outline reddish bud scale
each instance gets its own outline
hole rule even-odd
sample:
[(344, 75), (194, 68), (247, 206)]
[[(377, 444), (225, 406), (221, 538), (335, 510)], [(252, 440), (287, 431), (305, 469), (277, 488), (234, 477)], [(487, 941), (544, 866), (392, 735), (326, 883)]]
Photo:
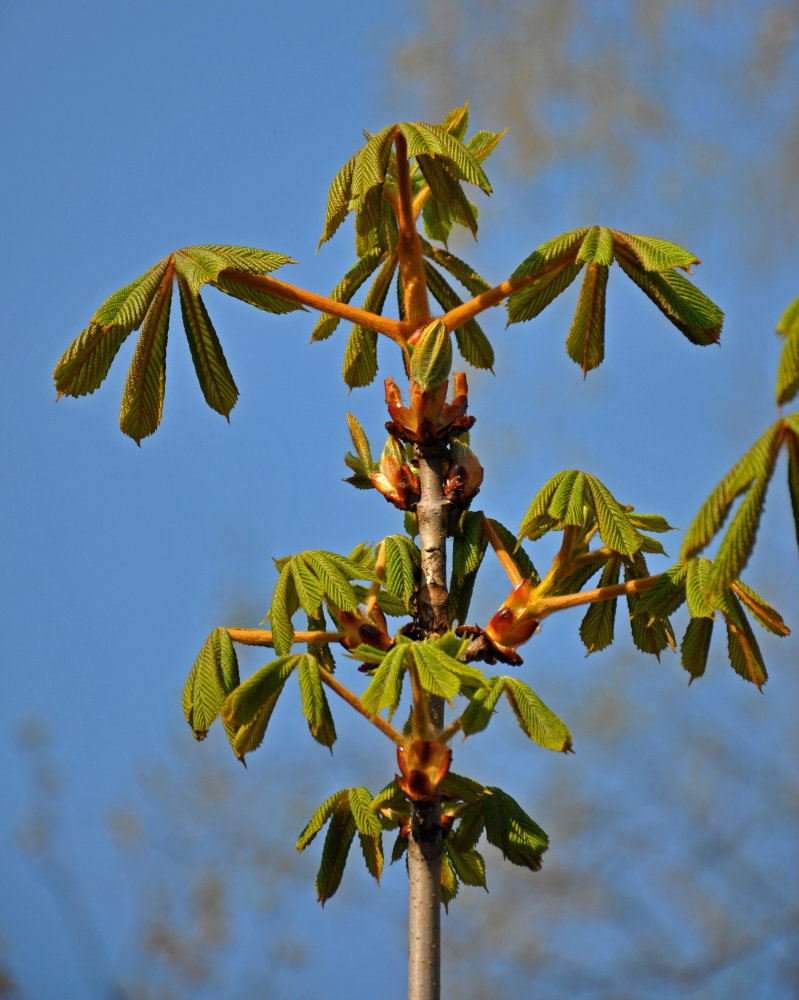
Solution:
[(528, 608), (533, 587), (530, 581), (525, 579), (520, 582), (513, 590), (502, 606), (490, 620), (485, 630), (487, 636), (496, 643), (504, 647), (514, 649), (528, 640), (538, 628), (540, 621)]
[(354, 613), (343, 611), (338, 612), (337, 619), (339, 628), (346, 636), (340, 641), (344, 647), (351, 650), (363, 643), (382, 651), (387, 651), (393, 644), (393, 639), (388, 635), (386, 619), (382, 611), (375, 604), (368, 617), (359, 611)]
[(434, 741), (416, 740), (405, 746), (397, 747), (397, 757), (401, 775), (395, 776), (397, 784), (409, 799), (414, 802), (435, 800), (438, 795), (438, 786), (449, 771), (452, 755), (451, 749), (445, 745)]
[(452, 403), (446, 404), (447, 380), (435, 389), (423, 389), (412, 378), (411, 383), (411, 408), (403, 406), (400, 389), (392, 379), (385, 379), (386, 402), (392, 420), (386, 424), (387, 430), (396, 437), (409, 443), (428, 445), (440, 441), (446, 441), (473, 426), (476, 418), (465, 415), (468, 402), (468, 392), (464, 372), (454, 375), (454, 397)]

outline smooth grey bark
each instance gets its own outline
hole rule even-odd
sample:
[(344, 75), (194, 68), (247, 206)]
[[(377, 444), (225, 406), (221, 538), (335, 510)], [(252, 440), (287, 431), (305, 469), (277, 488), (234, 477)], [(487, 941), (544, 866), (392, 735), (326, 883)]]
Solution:
[[(441, 983), (440, 893), (442, 841), (440, 800), (414, 804), (408, 849), (409, 899), (409, 939), (408, 1000), (439, 1000)], [(443, 493), (443, 472), (447, 451), (444, 445), (417, 449), (421, 494), (417, 509), (421, 555), (421, 576), (418, 608), (420, 625), (428, 637), (442, 635), (449, 626), (446, 569), (446, 544), (449, 503)], [(443, 727), (443, 700), (437, 696), (428, 699), (428, 738), (434, 739)]]

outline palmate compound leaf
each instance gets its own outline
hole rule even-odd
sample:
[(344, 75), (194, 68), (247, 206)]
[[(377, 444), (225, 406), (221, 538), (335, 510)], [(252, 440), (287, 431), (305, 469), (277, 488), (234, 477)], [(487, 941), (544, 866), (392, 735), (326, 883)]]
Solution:
[(217, 628), (207, 638), (193, 666), (183, 690), (182, 705), (185, 717), (197, 740), (204, 739), (211, 724), (218, 715), (226, 698), (239, 685), (239, 674), (236, 653), (229, 634), (225, 629)]
[(779, 364), (776, 391), (776, 397), (778, 405), (784, 405), (794, 398), (799, 390), (799, 297), (788, 307), (781, 317), (776, 329), (777, 333), (786, 337)]
[(721, 590), (737, 577), (747, 561), (753, 547), (767, 488), (775, 466), (778, 449), (783, 436), (783, 421), (779, 421), (767, 430), (721, 481), (704, 503), (687, 531), (680, 554), (684, 562), (702, 550), (720, 530), (738, 496), (745, 494), (742, 504), (734, 517), (722, 542), (712, 572), (711, 589)]
[(319, 901), (323, 904), (335, 893), (341, 881), (352, 841), (357, 831), (367, 869), (379, 883), (383, 862), (382, 833), (383, 826), (374, 808), (374, 801), (366, 788), (355, 787), (341, 790), (330, 797), (316, 810), (298, 839), (296, 846), (297, 851), (304, 850), (329, 821), (328, 831), (325, 838), (316, 885)]
[(221, 713), (223, 721), (235, 734), (231, 741), (236, 756), (244, 762), (245, 754), (257, 748), (261, 743), (276, 703), (291, 673), (307, 658), (307, 654), (296, 654), (280, 657), (258, 670), (247, 680), (232, 690), (225, 700)]
[(684, 587), (691, 618), (680, 648), (683, 667), (690, 675), (692, 681), (704, 674), (714, 622), (719, 611), (726, 622), (727, 633), (727, 651), (731, 666), (743, 678), (761, 687), (768, 678), (761, 652), (746, 614), (747, 609), (764, 629), (776, 635), (785, 636), (790, 632), (779, 613), (740, 579), (736, 579), (721, 591), (712, 590), (713, 564), (706, 558), (693, 558), (686, 563), (684, 569)]
[(569, 525), (581, 527), (587, 523), (587, 516), (594, 515), (601, 539), (605, 545), (629, 559), (646, 545), (646, 539), (637, 529), (631, 519), (630, 508), (623, 507), (597, 478), (577, 470), (567, 470), (553, 476), (539, 491), (533, 500), (519, 528), (518, 537), (535, 540), (550, 530), (562, 530)]
[(210, 406), (227, 417), (237, 394), (219, 343), (198, 292), (204, 283), (213, 283), (227, 293), (273, 312), (285, 312), (297, 307), (241, 285), (241, 274), (267, 274), (292, 260), (281, 254), (239, 246), (209, 245), (182, 248), (165, 258), (134, 281), (113, 294), (97, 309), (88, 326), (65, 351), (53, 372), (58, 395), (80, 396), (94, 392), (106, 377), (119, 348), (130, 333), (143, 327), (125, 385), (120, 416), (120, 428), (138, 443), (158, 427), (163, 403), (167, 333), (173, 280), (178, 276), (184, 324), (201, 388)]
[(718, 341), (724, 316), (716, 305), (674, 269), (681, 268), (688, 271), (698, 260), (692, 253), (664, 240), (625, 233), (605, 227), (593, 226), (565, 233), (543, 244), (515, 270), (510, 279), (533, 279), (507, 298), (508, 323), (533, 319), (573, 281), (581, 267), (586, 263), (587, 269), (576, 313), (567, 341), (567, 352), (586, 372), (601, 363), (604, 353), (603, 334), (607, 269), (615, 259), (628, 276), (641, 288), (676, 327), (693, 343), (705, 345)]

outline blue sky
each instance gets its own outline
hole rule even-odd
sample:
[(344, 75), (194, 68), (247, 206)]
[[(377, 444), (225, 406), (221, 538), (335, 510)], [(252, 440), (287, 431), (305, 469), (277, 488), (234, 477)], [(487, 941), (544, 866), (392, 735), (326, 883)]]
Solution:
[[(361, 132), (401, 118), (443, 117), (448, 108), (412, 107), (381, 64), (391, 51), (390, 21), (400, 8), (352, 0), (345, 20), (335, 5), (240, 3), (231, 17), (214, 4), (6, 4), (2, 13), (5, 159), (3, 391), (6, 650), (0, 728), (6, 806), (0, 830), (0, 932), (6, 961), (27, 998), (93, 996), (40, 871), (17, 848), (31, 781), (15, 735), (24, 719), (43, 722), (65, 787), (60, 821), (90, 913), (118, 975), (125, 975), (136, 896), (106, 831), (107, 811), (119, 805), (139, 810), (141, 769), (195, 776), (214, 759), (240, 803), (257, 799), (256, 821), (268, 821), (270, 787), (312, 786), (307, 813), (331, 790), (362, 781), (358, 767), (389, 780), (395, 765), (380, 743), (339, 712), (342, 741), (333, 761), (309, 743), (295, 702), (277, 722), (276, 742), (253, 755), (246, 775), (216, 736), (196, 748), (180, 713), (180, 688), (206, 635), (217, 624), (254, 624), (266, 613), (275, 577), (271, 558), (310, 548), (348, 549), (398, 529), (392, 508), (343, 484), (347, 409), (354, 410), (377, 446), (383, 421), (380, 383), (349, 396), (340, 376), (344, 334), (309, 347), (310, 316), (269, 317), (212, 292), (205, 295), (242, 395), (228, 424), (202, 402), (176, 314), (170, 341), (165, 412), (160, 431), (138, 450), (117, 428), (128, 343), (101, 389), (87, 400), (54, 400), (52, 366), (103, 299), (176, 247), (199, 243), (252, 245), (289, 254), (301, 261), (282, 277), (327, 292), (353, 260), (349, 231), (315, 254), (330, 178), (361, 142)], [(795, 232), (775, 232), (785, 256), (758, 273), (739, 251), (735, 228), (688, 218), (671, 203), (596, 185), (594, 202), (613, 219), (576, 219), (572, 191), (584, 176), (574, 164), (566, 174), (544, 173), (538, 189), (514, 180), (511, 199), (480, 200), (481, 242), (474, 257), (488, 279), (501, 280), (546, 237), (590, 221), (682, 241), (704, 259), (696, 280), (728, 312), (722, 350), (693, 348), (613, 273), (608, 308), (607, 362), (586, 381), (562, 351), (570, 302), (558, 302), (538, 325), (504, 329), (500, 312), (485, 323), (498, 349), (497, 377), (470, 376), (475, 448), (488, 473), (479, 504), (514, 528), (541, 482), (562, 468), (582, 467), (600, 477), (620, 499), (686, 528), (696, 507), (743, 450), (776, 417), (771, 395), (778, 352), (773, 323), (795, 293)], [(509, 788), (548, 829), (546, 802), (529, 802), (530, 782), (608, 783), (616, 814), (646, 822), (647, 784), (698, 729), (713, 731), (734, 795), (783, 754), (797, 704), (796, 653), (762, 642), (774, 674), (762, 698), (726, 669), (720, 645), (707, 678), (688, 692), (676, 657), (659, 666), (633, 657), (627, 637), (618, 640), (630, 685), (623, 698), (648, 722), (657, 752), (638, 734), (620, 759), (597, 747), (628, 774), (632, 756), (652, 770), (623, 782), (592, 770), (591, 747), (566, 761), (523, 746), (510, 727), (503, 731), (514, 753), (501, 755), (498, 741), (457, 748), (458, 768)], [(303, 976), (326, 977), (331, 995), (343, 994), (351, 967), (366, 955), (396, 983), (385, 996), (403, 995), (402, 872), (380, 893), (357, 876), (323, 912), (312, 900), (316, 856), (289, 860), (300, 875), (281, 899), (279, 924), (314, 940), (312, 963), (275, 972), (273, 995), (309, 989)], [(557, 712), (586, 712), (580, 698), (606, 696), (600, 659), (584, 661), (573, 620), (547, 623), (528, 681)], [(781, 469), (752, 569), (752, 583), (796, 625), (797, 568)], [(489, 615), (505, 596), (502, 574), (490, 571), (479, 608)], [(788, 841), (769, 846), (774, 866), (796, 874)], [(763, 824), (781, 819), (780, 803), (769, 798), (758, 805)], [(713, 133), (713, 108), (699, 100), (694, 123)], [(475, 128), (504, 126), (480, 117), (480, 94), (473, 94)], [(397, 359), (383, 352), (380, 376), (399, 373)], [(257, 941), (258, 921), (244, 929)]]

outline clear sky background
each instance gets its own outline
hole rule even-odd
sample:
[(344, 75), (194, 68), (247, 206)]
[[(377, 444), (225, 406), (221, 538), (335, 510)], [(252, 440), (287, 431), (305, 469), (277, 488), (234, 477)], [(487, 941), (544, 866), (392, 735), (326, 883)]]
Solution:
[[(422, 5), (255, 4), (89, 3), (5, 3), (0, 14), (4, 204), (2, 374), (5, 633), (0, 731), (4, 807), (0, 828), (0, 960), (24, 999), (185, 995), (153, 928), (178, 928), (204, 952), (212, 971), (191, 986), (191, 996), (292, 995), (360, 996), (364, 976), (379, 975), (382, 997), (404, 992), (404, 872), (396, 865), (379, 891), (351, 865), (340, 894), (322, 911), (313, 898), (318, 846), (296, 857), (292, 841), (318, 802), (341, 786), (364, 783), (376, 790), (394, 774), (391, 753), (361, 722), (336, 711), (341, 740), (333, 759), (309, 741), (296, 696), (285, 698), (263, 747), (241, 769), (218, 732), (196, 746), (179, 710), (182, 685), (205, 637), (216, 624), (257, 624), (268, 607), (276, 575), (271, 558), (315, 547), (344, 551), (398, 529), (394, 508), (343, 483), (349, 408), (381, 445), (382, 383), (348, 395), (340, 375), (346, 332), (309, 347), (312, 315), (269, 316), (210, 291), (205, 297), (242, 396), (228, 423), (204, 406), (174, 308), (162, 428), (139, 449), (118, 431), (119, 396), (135, 338), (125, 345), (102, 388), (89, 399), (54, 402), (51, 369), (103, 299), (177, 247), (199, 243), (242, 244), (287, 253), (302, 263), (280, 273), (294, 283), (327, 293), (354, 259), (348, 226), (315, 257), (329, 181), (369, 131), (399, 119), (440, 120), (450, 108), (428, 71), (403, 81), (394, 56), (435, 36)], [(513, 722), (455, 750), (457, 769), (508, 789), (549, 832), (552, 844), (543, 873), (503, 884), (499, 861), (490, 856), (489, 896), (467, 889), (445, 924), (447, 977), (468, 997), (487, 977), (496, 996), (511, 996), (528, 982), (531, 955), (545, 963), (545, 997), (618, 995), (647, 942), (653, 949), (635, 996), (673, 996), (673, 969), (706, 970), (691, 996), (783, 996), (797, 948), (797, 645), (762, 635), (772, 677), (763, 696), (729, 671), (720, 635), (706, 677), (688, 690), (677, 657), (635, 655), (619, 610), (614, 649), (585, 661), (576, 633), (580, 615), (551, 622), (526, 649), (525, 680), (571, 725), (577, 754), (566, 759), (524, 744)], [(790, 105), (782, 82), (758, 95), (725, 88), (749, 41), (742, 20), (769, 4), (747, 4), (707, 26), (677, 4), (661, 41), (671, 55), (659, 80), (643, 80), (671, 116), (655, 134), (627, 135), (637, 157), (628, 172), (594, 152), (521, 170), (523, 148), (512, 143), (487, 166), (496, 196), (480, 200), (480, 245), (455, 241), (489, 280), (500, 281), (545, 238), (593, 222), (674, 239), (704, 259), (695, 280), (728, 313), (721, 349), (690, 346), (618, 272), (610, 275), (606, 363), (586, 381), (562, 350), (575, 295), (564, 295), (541, 320), (505, 331), (500, 309), (484, 324), (497, 348), (496, 376), (470, 374), (473, 445), (487, 472), (478, 505), (515, 529), (541, 482), (564, 467), (597, 474), (621, 500), (685, 528), (704, 497), (751, 442), (775, 419), (776, 319), (797, 292), (795, 206), (775, 201), (761, 181), (778, 149), (780, 115)], [(778, 470), (749, 580), (798, 628), (799, 578), (782, 467)], [(474, 128), (497, 129), (495, 91), (524, 105), (526, 81), (500, 61), (455, 100), (472, 99)], [(225, 885), (228, 935), (191, 925), (192, 886)], [(472, 611), (484, 621), (506, 596), (504, 576), (490, 569)], [(435, 50), (439, 80), (463, 71), (464, 38), (449, 51), (443, 33)], [(558, 126), (574, 110), (554, 100), (546, 114)], [(398, 359), (385, 351), (379, 376), (400, 374)], [(258, 654), (241, 658), (243, 674), (266, 661)], [(675, 959), (658, 972), (656, 945)], [(546, 568), (552, 550), (543, 544), (534, 561)], [(728, 926), (729, 912), (753, 917)]]

